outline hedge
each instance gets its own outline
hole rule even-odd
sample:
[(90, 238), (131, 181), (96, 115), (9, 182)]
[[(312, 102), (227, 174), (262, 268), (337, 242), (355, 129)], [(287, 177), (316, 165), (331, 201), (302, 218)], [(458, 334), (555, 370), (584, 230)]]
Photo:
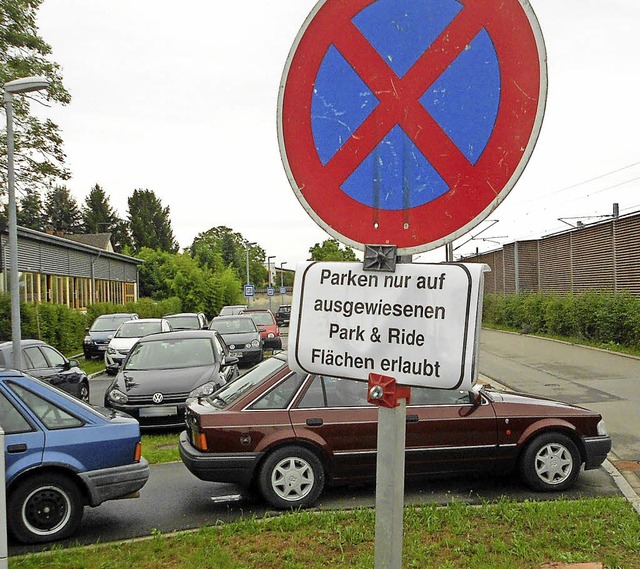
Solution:
[(604, 345), (613, 344), (636, 349), (640, 348), (640, 300), (627, 292), (612, 293), (591, 291), (567, 296), (560, 295), (532, 293), (528, 294), (488, 294), (484, 296), (483, 311), (483, 324), (503, 327), (525, 333), (574, 338)]
[[(34, 304), (21, 302), (20, 308), (21, 320), (21, 332), (22, 338), (33, 338), (42, 340), (52, 345), (64, 353), (70, 355), (79, 353), (82, 349), (82, 344), (86, 328), (90, 326), (98, 315), (119, 312), (136, 312), (141, 318), (160, 317), (170, 313), (181, 312), (181, 303), (179, 299), (173, 298), (157, 302), (143, 297), (136, 302), (121, 305), (110, 303), (100, 303), (89, 306), (86, 313), (61, 305), (45, 303)], [(7, 292), (0, 295), (0, 341), (11, 341), (11, 317), (10, 296)]]

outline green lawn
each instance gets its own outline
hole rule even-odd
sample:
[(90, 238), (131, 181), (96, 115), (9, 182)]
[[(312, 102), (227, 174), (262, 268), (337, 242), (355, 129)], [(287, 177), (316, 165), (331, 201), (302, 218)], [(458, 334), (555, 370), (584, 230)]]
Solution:
[[(408, 569), (442, 568), (447, 569), (531, 569), (550, 562), (571, 563), (601, 561), (607, 568), (640, 569), (640, 518), (623, 498), (597, 498), (572, 501), (554, 501), (517, 503), (508, 501), (476, 507), (456, 502), (442, 508), (434, 506), (405, 508), (403, 548), (403, 568)], [(211, 519), (212, 526), (195, 531), (169, 535), (155, 534), (147, 540), (100, 545), (9, 559), (11, 569), (221, 569), (307, 569), (336, 568), (371, 569), (374, 565), (375, 510), (364, 510), (321, 512), (305, 511), (261, 519), (251, 519), (224, 525), (216, 525), (215, 517)]]

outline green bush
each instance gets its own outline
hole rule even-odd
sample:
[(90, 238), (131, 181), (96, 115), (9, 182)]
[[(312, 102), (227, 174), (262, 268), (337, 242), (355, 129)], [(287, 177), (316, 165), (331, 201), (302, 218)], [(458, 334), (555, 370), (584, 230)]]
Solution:
[(616, 293), (590, 291), (572, 295), (539, 294), (535, 293), (503, 295), (499, 294), (486, 294), (483, 304), (483, 323), (527, 333), (540, 334), (580, 339), (600, 344), (614, 344), (636, 349), (640, 347), (640, 300), (627, 292)]

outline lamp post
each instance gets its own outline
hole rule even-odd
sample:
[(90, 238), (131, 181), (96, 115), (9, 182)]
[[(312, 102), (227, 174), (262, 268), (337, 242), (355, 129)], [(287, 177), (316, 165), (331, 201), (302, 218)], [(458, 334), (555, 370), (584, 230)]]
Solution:
[(268, 286), (267, 290), (269, 301), (269, 309), (271, 312), (272, 308), (272, 297), (269, 293), (269, 289), (271, 288), (271, 270), (270, 272), (271, 259), (275, 259), (275, 255), (271, 256), (267, 256), (268, 271)]
[(285, 303), (284, 302), (284, 293), (282, 292), (284, 288), (284, 277), (283, 266), (288, 263), (285, 261), (286, 262), (281, 262), (280, 266), (281, 274), (281, 281), (280, 285), (281, 291), (281, 304)]
[[(248, 285), (250, 284), (250, 280), (249, 259), (249, 248), (257, 244), (257, 242), (248, 242), (250, 243), (246, 243), (246, 283)], [(253, 297), (249, 296), (248, 295), (247, 300), (248, 304), (250, 304)]]
[(8, 195), (9, 199), (8, 208), (9, 242), (10, 266), (11, 322), (13, 356), (12, 357), (12, 366), (19, 371), (22, 367), (21, 340), (20, 305), (18, 263), (17, 214), (15, 188), (14, 159), (13, 104), (13, 95), (46, 89), (49, 85), (49, 80), (44, 77), (28, 77), (6, 82), (3, 87), (7, 118), (7, 137)]

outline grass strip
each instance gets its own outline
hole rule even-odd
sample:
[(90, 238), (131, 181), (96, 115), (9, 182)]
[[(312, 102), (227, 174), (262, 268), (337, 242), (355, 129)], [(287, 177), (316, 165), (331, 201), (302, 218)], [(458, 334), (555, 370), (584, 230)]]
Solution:
[[(478, 507), (455, 502), (445, 507), (405, 507), (403, 551), (403, 567), (407, 569), (427, 568), (530, 569), (551, 562), (571, 563), (601, 561), (606, 568), (640, 569), (640, 518), (624, 499), (617, 497), (518, 503), (507, 500)], [(168, 535), (157, 533), (147, 540), (93, 546), (69, 550), (55, 549), (47, 553), (10, 558), (11, 569), (157, 569), (271, 569), (370, 568), (374, 567), (375, 511), (370, 509), (322, 512), (302, 511), (266, 518), (252, 518), (229, 524), (204, 527), (197, 531)]]

